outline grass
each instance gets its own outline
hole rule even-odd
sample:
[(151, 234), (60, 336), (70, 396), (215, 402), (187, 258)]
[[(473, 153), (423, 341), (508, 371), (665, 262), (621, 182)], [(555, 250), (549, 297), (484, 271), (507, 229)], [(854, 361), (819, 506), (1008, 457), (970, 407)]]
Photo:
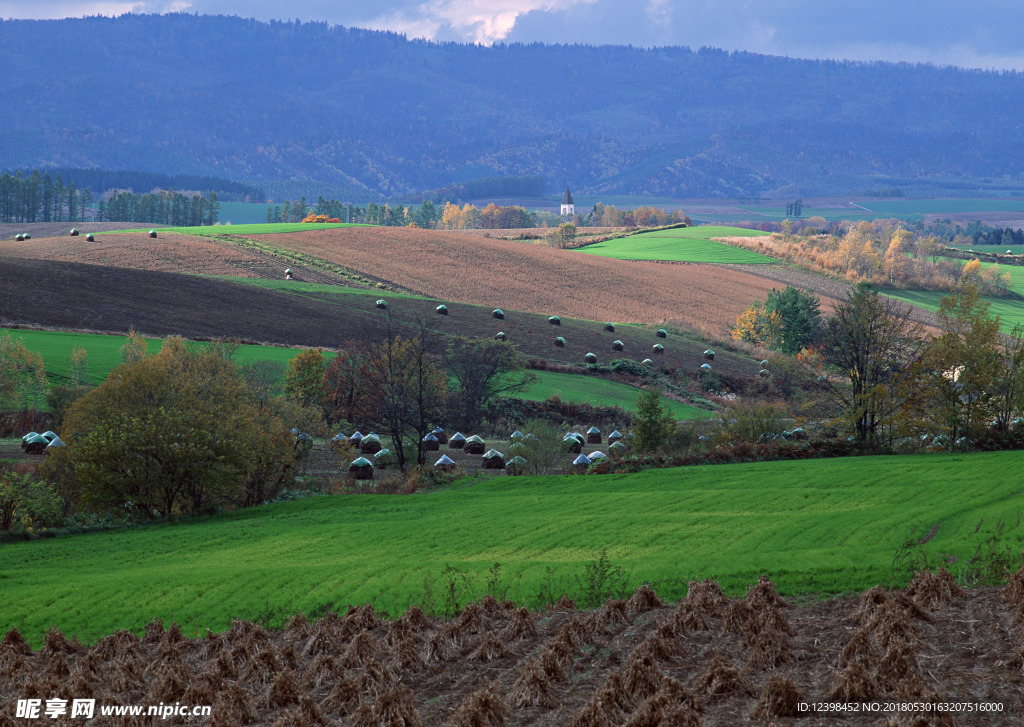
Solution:
[(758, 231), (739, 228), (707, 225), (703, 226), (654, 231), (606, 241), (579, 248), (581, 252), (615, 259), (632, 260), (680, 261), (702, 263), (771, 264), (778, 261), (754, 252), (713, 241), (712, 237), (735, 236), (760, 236), (769, 234)]
[[(8, 332), (16, 339), (22, 339), (29, 350), (42, 354), (47, 371), (54, 383), (60, 383), (67, 378), (70, 364), (69, 359), (74, 346), (84, 347), (87, 352), (87, 378), (93, 384), (100, 384), (114, 367), (120, 364), (120, 349), (127, 340), (126, 336), (103, 334), (92, 334), (61, 331), (44, 331), (24, 329), (0, 329)], [(284, 347), (252, 345), (240, 345), (235, 358), (239, 363), (250, 363), (257, 360), (268, 360), (286, 364), (299, 353), (299, 349)], [(149, 353), (156, 353), (161, 348), (161, 339), (146, 338)]]
[[(952, 556), (954, 572), (993, 537), (998, 547), (1020, 552), (1024, 539), (1021, 522), (1024, 452), (858, 458), (690, 467), (622, 475), (471, 480), (449, 490), (409, 496), (332, 496), (279, 504), (180, 523), (7, 544), (0, 548), (0, 580), (3, 584), (0, 632), (16, 627), (36, 642), (51, 625), (89, 642), (120, 628), (139, 630), (154, 617), (180, 623), (187, 634), (228, 628), (231, 618), (296, 612), (368, 602), (395, 615), (411, 604), (439, 607), (447, 572), (465, 571), (480, 594), (488, 569), (498, 562), (510, 599), (534, 605), (543, 584), (571, 592), (584, 567), (606, 550), (610, 562), (628, 572), (631, 587), (647, 581), (666, 598), (682, 597), (687, 579), (712, 577), (736, 595), (767, 572), (784, 594), (835, 594), (894, 584), (893, 557), (901, 553), (933, 564)], [(917, 545), (935, 527), (934, 538)]]
[[(591, 404), (595, 406), (617, 406), (627, 411), (634, 411), (640, 390), (635, 387), (590, 376), (546, 371), (532, 371), (539, 378), (518, 396), (528, 400), (543, 401), (556, 395), (564, 401)], [(681, 420), (688, 420), (716, 417), (715, 413), (687, 404), (664, 398), (664, 403), (674, 418)]]

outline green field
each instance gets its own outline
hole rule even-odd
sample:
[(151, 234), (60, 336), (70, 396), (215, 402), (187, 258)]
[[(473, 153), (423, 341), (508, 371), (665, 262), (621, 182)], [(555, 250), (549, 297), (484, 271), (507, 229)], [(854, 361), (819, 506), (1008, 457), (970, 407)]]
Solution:
[[(622, 383), (609, 381), (589, 376), (546, 371), (533, 371), (538, 378), (520, 397), (528, 400), (543, 401), (557, 395), (564, 401), (586, 403), (596, 406), (617, 406), (627, 411), (635, 410), (639, 389)], [(715, 417), (717, 413), (665, 398), (663, 403), (677, 420), (689, 420)]]
[[(991, 305), (990, 314), (1000, 316), (1001, 329), (1007, 334), (1018, 323), (1024, 324), (1024, 267), (1010, 266), (1001, 266), (1001, 270), (1010, 274), (1012, 280), (1010, 290), (1016, 295), (1012, 297), (984, 297)], [(940, 299), (950, 294), (945, 292), (920, 290), (886, 290), (885, 295), (933, 311), (938, 311)], [(982, 263), (983, 268), (995, 263)]]
[[(68, 375), (70, 355), (74, 346), (84, 347), (87, 352), (87, 378), (93, 384), (100, 384), (114, 367), (120, 364), (120, 349), (128, 337), (116, 335), (0, 328), (16, 339), (22, 339), (29, 350), (41, 354), (48, 374), (59, 384)], [(256, 360), (270, 360), (286, 364), (301, 350), (296, 348), (253, 345), (241, 345), (236, 354), (236, 362), (249, 363)], [(155, 353), (160, 349), (161, 339), (147, 338), (148, 352)]]
[(578, 248), (580, 252), (616, 259), (678, 261), (703, 263), (769, 264), (777, 262), (770, 257), (715, 241), (710, 238), (728, 236), (762, 236), (768, 233), (747, 229), (709, 225), (653, 231), (610, 240)]
[(223, 224), (241, 225), (246, 224), (256, 224), (265, 223), (267, 207), (273, 208), (274, 204), (238, 202), (220, 202), (219, 221)]
[(926, 544), (911, 547), (917, 561), (946, 559), (957, 573), (974, 551), (995, 536), (997, 548), (1020, 552), (1024, 537), (1021, 525), (1024, 451), (959, 455), (896, 456), (691, 467), (623, 475), (470, 480), (471, 486), (409, 496), (332, 496), (268, 506), (182, 523), (5, 544), (0, 549), (0, 579), (3, 583), (0, 631), (15, 627), (36, 641), (52, 625), (89, 642), (123, 627), (138, 630), (154, 617), (181, 623), (186, 633), (226, 629), (233, 617), (256, 618), (368, 602), (394, 615), (414, 603), (441, 608), (447, 565), (476, 579), (463, 601), (482, 592), (487, 570), (497, 562), (510, 599), (533, 605), (543, 581), (575, 591), (574, 578), (605, 549), (611, 563), (626, 570), (632, 587), (646, 580), (666, 598), (684, 596), (686, 579), (714, 577), (736, 595), (767, 572), (784, 594), (833, 594), (892, 584), (894, 558), (905, 544), (931, 536)]

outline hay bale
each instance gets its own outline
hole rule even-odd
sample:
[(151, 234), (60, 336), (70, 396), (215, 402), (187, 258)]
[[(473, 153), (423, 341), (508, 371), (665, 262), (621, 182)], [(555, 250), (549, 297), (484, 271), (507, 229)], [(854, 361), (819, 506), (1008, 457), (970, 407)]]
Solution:
[(662, 328), (663, 329), (658, 329), (656, 332), (656, 336), (660, 338), (667, 338), (667, 332), (666, 330)]
[(613, 323), (609, 322), (605, 322), (603, 326), (604, 330), (606, 331), (613, 332), (615, 331), (615, 327)]
[(357, 480), (368, 480), (373, 479), (374, 471), (373, 463), (369, 460), (363, 457), (359, 457), (350, 464), (349, 471)]
[(586, 431), (586, 443), (591, 444), (599, 444), (603, 441), (601, 433), (599, 429), (593, 426)]
[(492, 311), (492, 315), (495, 319), (504, 320), (505, 315), (502, 309), (499, 308)]
[(757, 375), (761, 378), (767, 378), (770, 376), (770, 372), (766, 369), (762, 368), (763, 369), (759, 370)]
[(86, 236), (86, 240), (89, 242), (94, 242), (95, 238), (94, 234), (90, 233), (89, 232)]
[(69, 233), (69, 235), (73, 237), (75, 236), (79, 236), (79, 232), (76, 228), (72, 228)]
[(647, 359), (642, 360), (641, 364), (644, 365), (649, 366), (653, 366), (654, 364), (653, 360), (649, 358), (645, 358)]
[(26, 454), (40, 455), (44, 453), (50, 443), (50, 439), (38, 434), (28, 439), (23, 441), (23, 448)]
[(157, 234), (156, 230), (152, 229), (148, 232), (148, 234), (149, 238), (153, 239), (157, 238)]
[(563, 439), (563, 443), (567, 452), (575, 454), (581, 453), (582, 449), (582, 443), (576, 437), (567, 435)]
[(361, 454), (374, 454), (382, 450), (382, 445), (379, 437), (375, 434), (371, 433), (361, 439), (359, 446)]
[(502, 341), (507, 341), (507, 335), (503, 332), (500, 331), (494, 336), (495, 340)]
[(557, 337), (555, 340), (555, 346), (564, 348), (566, 344), (566, 341), (564, 337)]
[(623, 435), (617, 430), (613, 430), (613, 432), (608, 435), (608, 442), (613, 443), (622, 439)]
[(510, 440), (523, 439), (525, 435), (519, 430), (515, 430), (510, 436)]
[(507, 475), (521, 475), (525, 473), (525, 469), (528, 462), (525, 458), (519, 455), (515, 455), (511, 460), (509, 460), (505, 467)]
[(712, 369), (711, 365), (707, 363), (704, 363), (699, 367), (701, 372), (710, 372), (713, 370)]
[(483, 455), (487, 450), (485, 441), (477, 435), (474, 435), (465, 439), (464, 451), (469, 454), (478, 454)]
[(556, 315), (549, 317), (548, 321), (550, 325), (555, 325), (560, 326), (561, 322), (560, 317)]
[(626, 454), (629, 450), (628, 446), (621, 441), (615, 441), (609, 445), (609, 451), (612, 453), (620, 456)]
[(24, 241), (25, 237), (23, 233), (20, 233), (16, 234), (15, 239), (17, 241)]
[(436, 313), (443, 316), (447, 316), (449, 312), (447, 306), (441, 305), (436, 306)]
[(624, 345), (621, 340), (615, 340), (612, 345), (612, 349), (615, 351), (624, 351)]
[(389, 465), (393, 465), (397, 463), (397, 458), (391, 450), (387, 448), (384, 448), (373, 455), (374, 464), (382, 469), (386, 469)]
[(484, 469), (503, 469), (505, 466), (505, 455), (494, 449), (490, 449), (482, 456), (483, 466)]
[(437, 439), (440, 444), (444, 444), (448, 443), (448, 436), (446, 432), (442, 427), (439, 426), (434, 428), (431, 432)]
[(593, 461), (585, 455), (581, 453), (572, 462), (573, 471), (577, 473), (584, 473)]
[(464, 435), (457, 431), (448, 441), (448, 445), (450, 449), (464, 449), (467, 440)]
[(428, 433), (422, 440), (424, 451), (438, 451), (440, 447), (440, 443), (437, 437), (433, 433)]
[(588, 352), (584, 357), (586, 364), (596, 364), (598, 361), (597, 357), (593, 352)]
[(607, 458), (606, 454), (600, 451), (594, 451), (587, 455), (591, 462), (595, 462)]
[(664, 347), (661, 343), (652, 345), (652, 350), (654, 354), (663, 355), (664, 353)]
[(24, 233), (23, 236), (23, 240), (29, 240), (31, 239), (31, 235), (28, 233)]
[(378, 299), (375, 303), (376, 308), (381, 309), (387, 309), (388, 305), (387, 301), (383, 299)]
[(715, 353), (713, 350), (709, 349), (704, 351), (703, 356), (706, 359), (711, 360), (715, 360)]
[(771, 364), (770, 363), (767, 359), (763, 359), (760, 363), (760, 367), (763, 368), (767, 368)]
[(454, 471), (457, 467), (456, 463), (446, 455), (443, 455), (434, 463), (433, 468), (440, 471), (445, 471), (447, 472)]

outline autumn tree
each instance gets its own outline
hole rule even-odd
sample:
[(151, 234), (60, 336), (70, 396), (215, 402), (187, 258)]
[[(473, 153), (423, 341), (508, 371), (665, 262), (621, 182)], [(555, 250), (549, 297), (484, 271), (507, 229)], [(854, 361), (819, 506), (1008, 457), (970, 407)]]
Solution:
[(859, 284), (849, 295), (846, 301), (838, 306), (824, 327), (822, 337), (822, 356), (846, 382), (840, 385), (825, 379), (829, 397), (839, 410), (839, 420), (866, 446), (873, 447), (882, 443), (884, 437), (895, 429), (908, 401), (901, 384), (923, 343), (923, 328), (910, 320), (910, 307), (880, 295), (867, 284)]
[(285, 376), (285, 395), (290, 399), (303, 406), (310, 407), (320, 406), (326, 367), (326, 361), (321, 348), (317, 349), (306, 349), (289, 361)]
[(1014, 418), (1024, 409), (1024, 325), (1017, 323), (1004, 341), (1000, 353), (1000, 363), (992, 390), (994, 414), (997, 428), (1002, 431), (1008, 431)]
[(0, 409), (23, 412), (29, 414), (30, 426), (35, 426), (37, 410), (44, 400), (49, 387), (49, 383), (42, 355), (29, 350), (24, 344), (23, 339), (13, 337), (9, 332), (0, 331)]
[(180, 338), (166, 338), (160, 353), (119, 365), (102, 384), (69, 407), (62, 438), (68, 444), (47, 456), (43, 472), (62, 482), (62, 491), (73, 493), (84, 504), (103, 510), (133, 510), (147, 517), (198, 512), (212, 504), (251, 504), (253, 490), (265, 492), (269, 482), (278, 486), (285, 481), (292, 459), (292, 443), (286, 424), (270, 415), (260, 417), (250, 402), (244, 384), (234, 364), (210, 351), (190, 350)]
[(525, 370), (522, 357), (513, 344), (504, 341), (480, 340), (456, 337), (447, 345), (442, 364), (450, 377), (449, 406), (452, 419), (456, 426), (463, 428), (473, 428), (479, 424), (484, 408), (498, 396), (519, 394), (536, 377)]

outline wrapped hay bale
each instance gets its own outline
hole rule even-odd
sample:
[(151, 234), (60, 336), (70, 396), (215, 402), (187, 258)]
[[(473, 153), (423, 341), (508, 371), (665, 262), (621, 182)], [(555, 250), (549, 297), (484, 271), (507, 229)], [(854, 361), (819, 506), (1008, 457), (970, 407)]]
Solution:
[(492, 316), (496, 319), (503, 320), (505, 316), (503, 310), (499, 308), (492, 311)]
[(667, 338), (667, 332), (666, 330), (662, 328), (663, 329), (658, 329), (656, 332), (656, 336), (660, 338)]
[(487, 450), (485, 442), (482, 438), (477, 435), (474, 435), (465, 439), (464, 451), (469, 454), (484, 454)]
[(599, 429), (593, 426), (586, 431), (586, 442), (589, 444), (599, 444), (603, 441), (601, 433)]
[(649, 358), (645, 358), (641, 363), (643, 365), (649, 366), (653, 366), (654, 364), (653, 360)]
[(605, 322), (603, 326), (604, 330), (611, 332), (615, 332), (615, 327), (613, 323), (609, 322)]
[(664, 346), (661, 344), (655, 344), (652, 348), (653, 353), (658, 355), (664, 354)]
[(378, 452), (383, 448), (379, 437), (375, 434), (371, 433), (361, 439), (359, 446), (361, 454), (374, 454)]
[(555, 346), (564, 348), (566, 344), (566, 341), (564, 337), (557, 337), (555, 340)]
[(499, 332), (494, 336), (495, 340), (502, 341), (507, 341), (507, 335), (503, 332)]
[(510, 440), (524, 439), (524, 434), (519, 430), (515, 430), (510, 436)]
[(387, 301), (383, 299), (378, 299), (375, 304), (376, 308), (381, 309), (387, 309), (388, 305)]
[(762, 369), (758, 371), (758, 376), (761, 378), (767, 378), (770, 376), (770, 372), (766, 369), (762, 368)]
[(581, 474), (586, 472), (592, 462), (590, 458), (583, 454), (578, 454), (580, 455), (573, 460), (572, 466), (575, 473)]
[(74, 237), (75, 236), (79, 236), (79, 232), (76, 228), (72, 228), (70, 231), (69, 235)]
[(609, 445), (609, 452), (620, 456), (628, 452), (629, 448), (622, 441), (618, 440)]
[(613, 430), (613, 432), (609, 434), (608, 439), (608, 443), (613, 443), (622, 439), (623, 435), (617, 430)]
[(552, 315), (554, 316), (549, 317), (548, 322), (552, 325), (556, 325), (560, 326), (561, 322), (560, 317), (556, 315)]
[(528, 462), (524, 457), (517, 455), (507, 462), (505, 469), (507, 474), (516, 476), (524, 474), (526, 466)]
[(444, 316), (448, 315), (448, 307), (442, 304), (437, 306), (435, 310), (437, 314)]
[(598, 361), (597, 357), (594, 353), (590, 352), (585, 355), (584, 359), (587, 364), (596, 364)]
[(490, 449), (482, 456), (483, 466), (484, 469), (503, 469), (505, 466), (505, 455), (494, 449)]
[(467, 439), (459, 432), (457, 432), (449, 439), (448, 444), (449, 448), (454, 449), (464, 449)]
[(336, 446), (341, 446), (349, 442), (348, 437), (344, 433), (340, 432), (331, 439), (332, 444)]
[(456, 463), (446, 455), (442, 455), (433, 465), (434, 469), (447, 472), (454, 471), (457, 467)]
[(576, 437), (567, 434), (563, 439), (563, 443), (566, 449), (569, 453), (578, 454), (582, 452), (582, 442)]
[(699, 367), (701, 372), (710, 372), (713, 370), (712, 369), (711, 365), (707, 363), (704, 363)]
[(157, 234), (156, 230), (151, 229), (148, 233), (149, 238), (153, 239), (157, 238)]
[(593, 462), (596, 462), (603, 459), (607, 458), (606, 454), (600, 451), (595, 451), (586, 456)]
[(40, 434), (36, 434), (28, 439), (23, 441), (23, 448), (26, 453), (36, 455), (43, 454), (50, 443), (50, 440)]
[(760, 363), (760, 367), (763, 368), (767, 368), (771, 364), (770, 363), (767, 359), (763, 359)]
[(94, 234), (90, 233), (89, 232), (86, 236), (86, 240), (89, 242), (94, 242), (95, 238)]
[(371, 461), (363, 457), (359, 457), (350, 464), (349, 471), (357, 480), (368, 480), (373, 479), (374, 473), (374, 467)]
[(711, 360), (715, 360), (715, 353), (713, 350), (709, 349), (704, 351), (703, 356), (706, 359)]
[(422, 440), (424, 451), (438, 451), (440, 447), (440, 443), (437, 437), (432, 433), (428, 433)]
[(386, 469), (389, 465), (393, 465), (397, 463), (397, 458), (391, 450), (387, 448), (383, 448), (374, 455), (373, 458), (374, 464), (382, 469)]
[(440, 444), (444, 444), (448, 443), (448, 436), (446, 430), (439, 426), (434, 428), (431, 432), (437, 439)]
[(615, 351), (624, 351), (624, 345), (621, 340), (615, 340), (612, 345), (612, 349)]

